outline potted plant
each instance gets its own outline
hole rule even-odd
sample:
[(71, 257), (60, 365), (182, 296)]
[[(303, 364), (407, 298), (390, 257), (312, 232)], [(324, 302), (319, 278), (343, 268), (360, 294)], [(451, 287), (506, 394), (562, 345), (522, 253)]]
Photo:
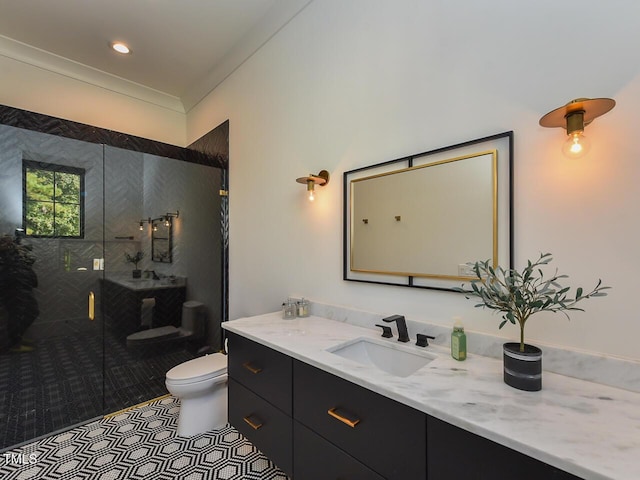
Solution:
[(138, 263), (143, 259), (144, 255), (143, 251), (137, 251), (133, 256), (125, 252), (125, 258), (128, 263), (134, 263), (135, 268), (132, 272), (132, 278), (141, 278), (141, 271), (138, 267)]
[(512, 342), (503, 344), (504, 374), (504, 382), (513, 387), (529, 391), (541, 390), (542, 380), (542, 352), (539, 348), (525, 343), (524, 331), (526, 323), (532, 315), (545, 311), (554, 313), (561, 312), (569, 319), (568, 311), (584, 311), (575, 304), (591, 297), (606, 296), (605, 290), (611, 287), (602, 286), (601, 279), (590, 292), (585, 294), (584, 289), (579, 286), (575, 291), (575, 295), (570, 295), (570, 287), (562, 287), (558, 281), (569, 276), (559, 275), (557, 269), (553, 275), (546, 277), (541, 267), (553, 261), (551, 253), (544, 253), (535, 261), (528, 261), (526, 266), (521, 272), (514, 269), (505, 269), (499, 266), (494, 269), (487, 260), (469, 263), (476, 278), (471, 281), (471, 290), (456, 289), (465, 293), (467, 298), (476, 297), (482, 301), (474, 306), (488, 308), (502, 314), (502, 321), (499, 326), (500, 330), (508, 322), (520, 327), (520, 343)]

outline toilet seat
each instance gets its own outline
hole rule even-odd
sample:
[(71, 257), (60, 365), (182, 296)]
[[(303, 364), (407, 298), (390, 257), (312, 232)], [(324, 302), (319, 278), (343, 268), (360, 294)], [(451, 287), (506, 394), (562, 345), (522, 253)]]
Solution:
[(167, 372), (166, 377), (166, 381), (174, 385), (181, 385), (199, 382), (219, 376), (226, 373), (227, 369), (227, 356), (220, 353), (210, 355), (206, 355), (183, 363), (174, 367)]

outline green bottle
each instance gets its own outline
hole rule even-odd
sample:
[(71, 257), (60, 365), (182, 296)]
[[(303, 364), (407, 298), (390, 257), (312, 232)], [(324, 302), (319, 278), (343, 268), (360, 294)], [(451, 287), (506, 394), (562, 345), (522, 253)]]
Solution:
[(459, 361), (464, 361), (466, 358), (466, 336), (464, 332), (464, 328), (459, 318), (455, 318), (453, 330), (451, 337), (451, 354), (453, 358)]

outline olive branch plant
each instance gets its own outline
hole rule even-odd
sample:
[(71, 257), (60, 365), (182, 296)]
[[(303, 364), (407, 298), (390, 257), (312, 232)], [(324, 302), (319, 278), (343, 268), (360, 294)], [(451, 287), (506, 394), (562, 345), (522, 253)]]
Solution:
[(144, 257), (144, 253), (141, 251), (137, 251), (133, 256), (128, 253), (125, 253), (125, 261), (128, 263), (133, 263), (135, 266), (136, 271), (138, 268), (138, 264)]
[(569, 277), (565, 275), (559, 275), (557, 268), (552, 276), (546, 278), (541, 267), (552, 262), (552, 253), (542, 253), (536, 261), (527, 260), (527, 266), (520, 272), (514, 269), (505, 269), (499, 266), (495, 268), (487, 260), (467, 263), (476, 277), (471, 282), (471, 290), (460, 288), (455, 290), (465, 293), (465, 298), (477, 297), (482, 301), (474, 307), (487, 308), (503, 314), (499, 330), (507, 323), (518, 324), (520, 331), (520, 351), (525, 352), (524, 330), (527, 320), (534, 314), (545, 311), (556, 313), (561, 312), (569, 319), (568, 311), (585, 311), (575, 305), (584, 299), (608, 295), (603, 291), (611, 287), (603, 286), (600, 279), (592, 290), (585, 294), (583, 287), (576, 288), (574, 297), (570, 292), (570, 287), (563, 287), (558, 281)]

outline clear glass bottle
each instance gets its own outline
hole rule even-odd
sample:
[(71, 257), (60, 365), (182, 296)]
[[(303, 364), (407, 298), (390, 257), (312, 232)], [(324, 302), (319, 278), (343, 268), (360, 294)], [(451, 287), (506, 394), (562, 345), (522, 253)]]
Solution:
[(309, 306), (309, 301), (304, 298), (302, 298), (298, 303), (298, 317), (307, 317), (310, 315)]
[(451, 337), (451, 354), (453, 358), (459, 361), (465, 361), (467, 354), (466, 339), (466, 335), (460, 318), (456, 317), (454, 323), (453, 331)]
[(291, 299), (290, 298), (284, 303), (283, 304), (283, 319), (292, 319), (297, 317), (297, 306), (295, 302)]

